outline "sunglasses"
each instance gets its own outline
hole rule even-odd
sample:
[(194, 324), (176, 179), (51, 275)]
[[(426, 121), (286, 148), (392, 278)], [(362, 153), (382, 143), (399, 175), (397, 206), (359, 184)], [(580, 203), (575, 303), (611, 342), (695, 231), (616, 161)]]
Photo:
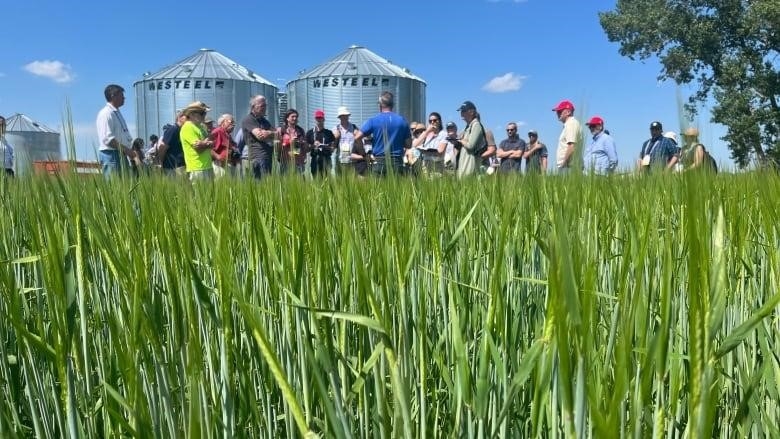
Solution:
[(515, 132), (518, 130), (516, 129), (506, 129), (507, 132)]
[(437, 119), (431, 119), (430, 118), (429, 123), (436, 123), (440, 121)]

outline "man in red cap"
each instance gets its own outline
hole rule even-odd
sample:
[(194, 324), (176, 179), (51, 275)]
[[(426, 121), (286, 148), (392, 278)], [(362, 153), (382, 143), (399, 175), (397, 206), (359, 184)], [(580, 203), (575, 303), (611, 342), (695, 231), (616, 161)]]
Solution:
[(592, 136), (583, 153), (583, 160), (586, 172), (604, 175), (612, 173), (617, 166), (618, 160), (615, 143), (611, 136), (604, 131), (604, 120), (598, 116), (594, 116), (586, 123)]
[(324, 175), (331, 169), (331, 161), (332, 149), (335, 142), (335, 137), (332, 131), (325, 128), (325, 114), (323, 110), (319, 109), (314, 112), (315, 126), (306, 133), (306, 140), (311, 149), (311, 176)]
[(564, 100), (560, 102), (551, 110), (556, 112), (559, 121), (563, 123), (564, 127), (559, 137), (556, 155), (556, 164), (558, 172), (565, 173), (570, 170), (576, 146), (580, 142), (581, 130), (581, 125), (574, 117), (574, 106), (569, 100)]

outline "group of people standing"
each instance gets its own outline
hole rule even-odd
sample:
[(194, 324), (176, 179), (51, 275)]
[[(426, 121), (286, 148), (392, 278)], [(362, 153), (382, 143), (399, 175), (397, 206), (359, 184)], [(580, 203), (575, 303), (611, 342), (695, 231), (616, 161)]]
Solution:
[[(241, 121), (238, 131), (232, 114), (223, 114), (218, 118), (216, 127), (207, 124), (206, 116), (210, 109), (204, 102), (196, 101), (177, 112), (176, 123), (166, 127), (161, 139), (152, 138), (151, 156), (166, 175), (187, 175), (191, 181), (209, 180), (227, 175), (250, 175), (259, 180), (273, 173), (274, 162), (281, 173), (305, 174), (307, 162), (314, 177), (334, 172), (384, 176), (388, 173), (435, 176), (450, 173), (462, 178), (479, 173), (543, 173), (547, 170), (548, 149), (535, 130), (528, 131), (528, 141), (520, 137), (517, 123), (511, 122), (506, 125), (506, 138), (497, 145), (492, 131), (484, 127), (475, 103), (466, 100), (458, 109), (466, 126), (459, 132), (456, 122), (444, 123), (438, 112), (430, 112), (427, 123), (410, 123), (394, 110), (394, 95), (386, 90), (378, 96), (379, 113), (367, 120), (359, 127), (349, 120), (351, 114), (346, 107), (338, 107), (339, 123), (332, 129), (326, 128), (324, 110), (314, 111), (315, 126), (307, 131), (298, 124), (299, 111), (292, 109), (286, 111), (282, 125), (276, 128), (266, 117), (267, 101), (261, 94), (251, 98), (249, 114)], [(592, 116), (586, 124), (591, 135), (583, 139), (580, 124), (574, 116), (574, 105), (565, 99), (553, 108), (563, 127), (558, 140), (555, 169), (562, 174), (578, 168), (588, 173), (607, 174), (614, 172), (618, 162), (616, 145), (600, 116)], [(97, 129), (100, 140), (100, 161), (106, 176), (121, 170), (121, 156), (125, 156), (132, 167), (140, 166), (144, 153), (133, 142), (119, 109), (124, 103), (124, 89), (113, 84), (105, 88), (106, 105), (98, 114)], [(643, 144), (637, 163), (639, 169), (674, 168), (681, 156), (675, 133), (663, 133), (660, 121), (650, 125), (651, 138)], [(693, 151), (690, 168), (705, 165), (715, 169), (714, 162), (697, 139), (698, 133), (690, 129), (683, 135)]]
[(274, 155), (282, 172), (304, 172), (307, 154), (310, 156), (311, 174), (315, 176), (330, 173), (332, 163), (336, 173), (354, 173), (359, 176), (371, 175), (382, 176), (392, 173), (399, 175), (441, 175), (448, 173), (463, 177), (485, 170), (490, 170), (496, 158), (501, 159), (505, 168), (520, 169), (522, 159), (527, 161), (526, 170), (540, 172), (547, 168), (547, 150), (535, 131), (530, 131), (528, 144), (517, 136), (517, 125), (513, 123), (506, 129), (510, 137), (497, 148), (493, 134), (482, 125), (475, 105), (470, 101), (464, 102), (458, 109), (466, 125), (460, 133), (455, 122), (444, 123), (439, 113), (431, 112), (427, 124), (410, 122), (394, 111), (395, 102), (393, 94), (385, 90), (378, 98), (379, 112), (358, 127), (348, 119), (351, 114), (346, 107), (338, 107), (339, 123), (331, 130), (324, 126), (325, 114), (323, 110), (314, 111), (315, 127), (306, 132), (297, 124), (298, 112), (293, 109), (287, 111), (282, 126), (275, 130), (265, 116), (266, 104), (264, 96), (255, 96), (250, 102), (250, 113), (242, 122), (240, 135), (247, 148), (248, 169), (255, 178), (262, 178), (271, 172)]
[(480, 115), (474, 103), (466, 100), (458, 109), (465, 124), (463, 131), (459, 135), (457, 124), (451, 121), (442, 129), (443, 122), (438, 112), (431, 112), (428, 118), (428, 125), (413, 122), (410, 127), (412, 134), (412, 146), (407, 152), (406, 162), (411, 169), (411, 174), (439, 175), (450, 172), (462, 178), (476, 173), (513, 172), (521, 172), (523, 159), (526, 163), (526, 172), (544, 172), (547, 166), (547, 148), (538, 138), (538, 134), (534, 129), (528, 132), (529, 142), (519, 136), (517, 123), (511, 122), (506, 126), (507, 138), (497, 145), (493, 132), (482, 124)]
[[(556, 166), (559, 173), (565, 173), (577, 167), (575, 150), (578, 144), (584, 144), (581, 169), (588, 173), (603, 174), (613, 173), (617, 167), (618, 157), (615, 141), (605, 127), (604, 119), (599, 116), (592, 116), (586, 124), (591, 136), (579, 142), (580, 125), (574, 116), (574, 106), (569, 100), (563, 100), (552, 109), (563, 124), (563, 129), (559, 137)], [(643, 143), (636, 164), (638, 172), (647, 172), (657, 170), (705, 169), (717, 173), (717, 166), (715, 161), (698, 138), (698, 129), (689, 126), (683, 133), (683, 145), (678, 144), (677, 134), (671, 131), (664, 132), (661, 122), (655, 121), (650, 124), (650, 138)]]
[[(147, 153), (162, 170), (165, 175), (182, 175), (186, 173), (191, 181), (208, 180), (225, 174), (228, 164), (235, 163), (235, 155), (228, 155), (232, 152), (237, 152), (231, 133), (235, 125), (233, 117), (227, 113), (219, 118), (217, 127), (209, 130), (206, 124), (206, 115), (210, 108), (202, 102), (196, 101), (177, 112), (175, 124), (166, 126), (162, 139), (158, 139), (154, 135), (150, 140), (156, 142)], [(123, 172), (128, 167), (137, 171), (145, 165), (142, 139), (133, 139), (129, 132), (127, 125), (119, 109), (125, 103), (124, 88), (115, 84), (110, 84), (105, 88), (104, 93), (107, 104), (97, 115), (96, 126), (100, 144), (99, 158), (103, 173), (107, 178)]]

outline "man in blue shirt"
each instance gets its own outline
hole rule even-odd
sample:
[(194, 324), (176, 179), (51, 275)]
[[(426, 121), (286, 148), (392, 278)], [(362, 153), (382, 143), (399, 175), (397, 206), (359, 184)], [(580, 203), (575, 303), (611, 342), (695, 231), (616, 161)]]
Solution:
[(651, 169), (660, 169), (673, 170), (679, 158), (679, 149), (670, 139), (663, 136), (663, 128), (660, 122), (655, 121), (651, 123), (650, 128), (651, 138), (644, 142), (637, 165), (640, 171), (645, 171)]
[(598, 116), (593, 116), (587, 124), (592, 136), (585, 149), (583, 155), (583, 161), (586, 173), (591, 173), (605, 175), (612, 173), (617, 166), (618, 161), (615, 143), (611, 136), (604, 131), (604, 120)]
[(370, 136), (374, 139), (371, 151), (366, 151), (375, 161), (372, 167), (372, 172), (376, 175), (386, 175), (387, 167), (392, 166), (393, 172), (401, 173), (403, 169), (403, 157), (406, 149), (411, 148), (411, 135), (409, 123), (404, 117), (394, 112), (394, 98), (392, 93), (385, 91), (379, 96), (379, 105), (380, 113), (367, 120), (355, 136), (355, 142), (359, 142), (363, 137)]

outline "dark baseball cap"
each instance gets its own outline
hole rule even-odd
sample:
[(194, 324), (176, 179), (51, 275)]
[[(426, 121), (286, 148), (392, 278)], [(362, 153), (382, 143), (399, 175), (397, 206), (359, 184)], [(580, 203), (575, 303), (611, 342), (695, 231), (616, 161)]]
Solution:
[(661, 123), (657, 121), (655, 121), (650, 124), (650, 129), (655, 129), (662, 130), (663, 128)]
[(538, 134), (536, 130), (530, 130), (528, 133), (529, 136), (537, 136), (538, 138)]
[(457, 111), (476, 110), (476, 106), (473, 102), (466, 100), (468, 101), (464, 101), (462, 105), (457, 109)]
[(446, 129), (456, 129), (457, 131), (457, 125), (453, 122), (451, 121), (446, 124)]

